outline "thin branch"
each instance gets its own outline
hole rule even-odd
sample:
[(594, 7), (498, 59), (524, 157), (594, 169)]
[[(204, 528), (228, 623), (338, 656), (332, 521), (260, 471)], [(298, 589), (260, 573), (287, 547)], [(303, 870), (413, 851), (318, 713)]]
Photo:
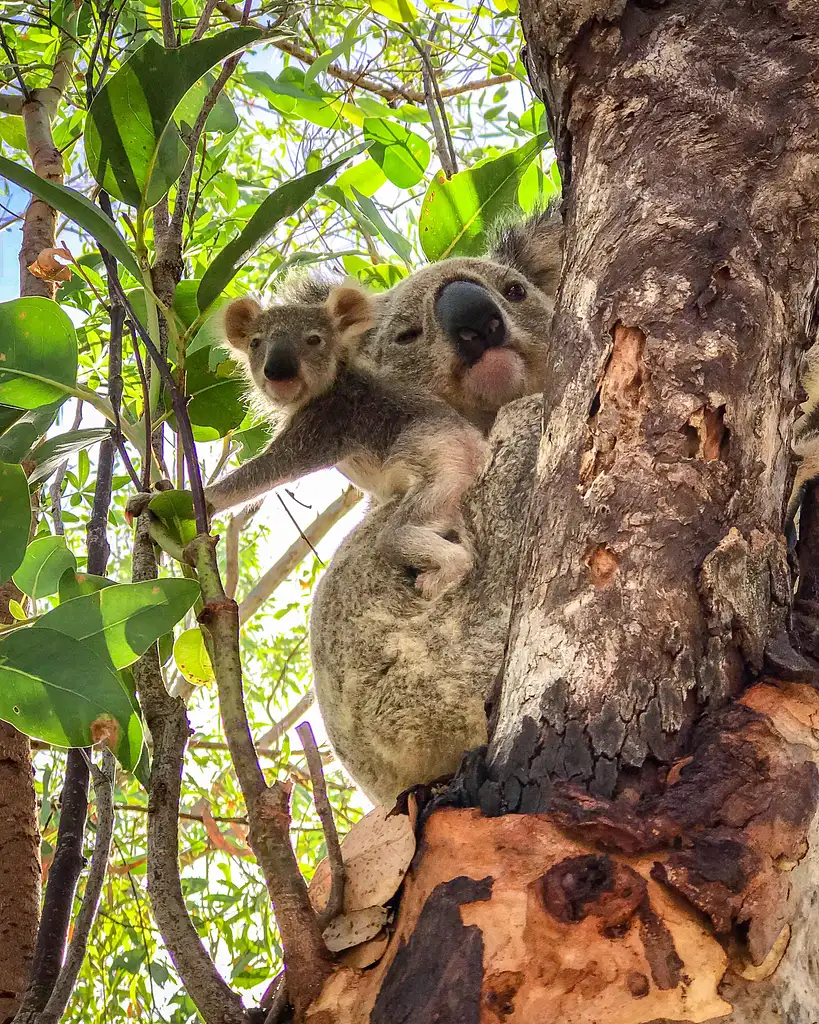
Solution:
[(102, 753), (102, 768), (90, 763), (96, 801), (97, 821), (95, 845), (81, 906), (76, 918), (67, 957), (47, 1004), (40, 1015), (38, 1024), (57, 1024), (67, 1008), (85, 957), (90, 933), (96, 914), (109, 860), (114, 823), (113, 791), (116, 768), (114, 756), (107, 748)]
[(0, 45), (5, 53), (10, 66), (16, 77), (20, 87), (24, 102), (29, 102), (30, 98), (30, 92), (23, 77), (17, 57), (16, 53), (7, 41), (3, 27), (0, 24)]
[[(138, 696), (153, 742), (147, 840), (148, 890), (156, 923), (184, 987), (196, 1005), (206, 1024), (248, 1024), (248, 1016), (240, 998), (227, 985), (217, 970), (190, 919), (183, 895), (179, 870), (179, 809), (185, 747), (191, 732), (184, 703), (168, 694), (163, 679), (156, 644), (135, 663), (134, 672)], [(149, 532), (150, 516), (142, 515), (137, 518), (133, 552), (132, 580), (138, 582), (158, 577), (155, 556)]]
[[(277, 746), (281, 737), (293, 727), (303, 716), (315, 702), (315, 691), (311, 686), (287, 714), (264, 733), (257, 741), (257, 754), (275, 756), (281, 753)], [(292, 657), (294, 652), (304, 643), (305, 636), (288, 656), (288, 660)]]
[(209, 27), (211, 17), (216, 5), (217, 0), (206, 0), (202, 12), (191, 36), (191, 42), (195, 41), (202, 37)]
[(115, 280), (114, 287), (130, 321), (138, 334), (158, 371), (162, 381), (170, 393), (174, 413), (177, 420), (178, 435), (183, 447), (191, 486), (197, 530), (199, 534), (206, 534), (208, 530), (208, 520), (200, 468), (197, 458), (194, 438), (187, 410), (187, 401), (174, 378), (167, 361), (156, 348), (148, 332), (137, 317), (119, 281)]
[[(151, 476), (152, 452), (151, 440), (152, 431), (149, 384), (147, 378), (136, 335), (136, 331), (131, 321), (129, 325), (132, 342), (132, 346), (141, 386), (143, 401), (143, 418), (145, 430), (145, 453), (142, 463), (141, 491), (150, 492)], [(163, 471), (161, 466), (159, 471)]]
[(23, 96), (16, 94), (0, 93), (0, 113), (11, 115), (22, 115)]
[(447, 113), (443, 101), (430, 55), (430, 47), (439, 26), (437, 18), (429, 36), (429, 43), (422, 43), (410, 31), (406, 32), (422, 60), (422, 79), (424, 87), (424, 101), (431, 119), (436, 140), (436, 149), (441, 166), (447, 178), (451, 178), (457, 171), (457, 159), (450, 132)]
[[(57, 469), (53, 480), (49, 488), (54, 529), (55, 535), (64, 535), (61, 500), (62, 496), (62, 485), (69, 463), (66, 459)], [(74, 418), (71, 428), (75, 432), (81, 424), (83, 412), (83, 402), (78, 399)]]
[(258, 762), (244, 705), (239, 639), (239, 617), (236, 602), (226, 597), (220, 578), (213, 538), (199, 535), (186, 549), (187, 558), (196, 568), (205, 604), (198, 618), (209, 634), (211, 659), (217, 683), (221, 716), (234, 767), (245, 799), (249, 822), (248, 842), (262, 870), (274, 908), (281, 937), (290, 998), (298, 1014), (302, 1014), (320, 992), (323, 982), (331, 970), (331, 960), (307, 894), (307, 889), (289, 839), (289, 789), (279, 784), (268, 786)]
[(235, 598), (239, 577), (239, 542), (242, 532), (249, 523), (258, 510), (258, 506), (251, 505), (231, 517), (226, 531), (225, 546), (225, 593), (231, 599)]
[(160, 0), (160, 10), (163, 38), (163, 45), (167, 48), (175, 48), (177, 43), (173, 15), (173, 0)]
[(82, 851), (88, 800), (89, 771), (82, 749), (69, 749), (66, 758), (66, 771), (60, 799), (60, 819), (54, 857), (49, 872), (32, 965), (29, 986), (23, 1001), (14, 1019), (14, 1024), (33, 1024), (49, 1000), (59, 975), (65, 952), (75, 892), (85, 862)]
[(309, 722), (304, 722), (295, 729), (301, 740), (312, 782), (315, 807), (321, 823), (324, 834), (331, 874), (331, 887), (327, 905), (318, 915), (319, 927), (324, 928), (336, 917), (340, 914), (343, 906), (346, 877), (341, 848), (325, 783), (321, 756)]
[(248, 621), (284, 580), (288, 578), (300, 563), (340, 519), (361, 500), (362, 494), (354, 488), (349, 487), (305, 529), (303, 534), (262, 577), (242, 601), (239, 607), (239, 617), (242, 624)]
[[(246, 816), (224, 816), (210, 815), (210, 819), (218, 823), (247, 826), (247, 820)], [(127, 812), (146, 814), (150, 813), (150, 808), (144, 805), (123, 803), (115, 805), (116, 810), (121, 810)], [(179, 819), (194, 821), (201, 823), (205, 822), (205, 815), (179, 811)]]

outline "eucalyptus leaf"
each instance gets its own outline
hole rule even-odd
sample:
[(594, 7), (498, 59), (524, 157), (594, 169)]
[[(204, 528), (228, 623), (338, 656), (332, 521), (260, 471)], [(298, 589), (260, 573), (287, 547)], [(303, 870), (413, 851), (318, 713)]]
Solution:
[(411, 188), (422, 180), (429, 163), (431, 154), (429, 144), (420, 136), (410, 131), (399, 123), (381, 118), (365, 118), (363, 125), (365, 139), (372, 142), (369, 152), (370, 157), (383, 171), (388, 180), (398, 187), (404, 189)]
[(138, 280), (141, 280), (141, 271), (135, 256), (113, 223), (102, 210), (83, 195), (72, 188), (43, 179), (27, 168), (0, 156), (0, 174), (24, 188), (69, 218), (85, 230)]
[(309, 173), (285, 183), (273, 191), (262, 203), (239, 234), (226, 245), (210, 265), (202, 278), (197, 295), (198, 308), (203, 311), (217, 298), (254, 251), (269, 235), (280, 221), (292, 215), (312, 197), (318, 188), (325, 184), (344, 163), (368, 147), (364, 144), (350, 149), (320, 170)]
[(71, 321), (63, 310), (53, 300), (37, 297), (25, 297), (0, 304), (0, 403), (25, 409), (34, 409), (63, 400), (66, 394), (76, 383), (78, 355), (76, 332)]
[(256, 41), (261, 34), (259, 29), (244, 27), (225, 30), (215, 35), (168, 50), (150, 38), (108, 79), (91, 104), (86, 125), (85, 147), (89, 168), (97, 182), (113, 196), (135, 207), (153, 207), (179, 178), (189, 152), (172, 120), (173, 112), (194, 84), (221, 60)]
[(53, 423), (66, 397), (65, 396), (54, 403), (21, 413), (20, 410), (8, 410), (16, 414), (14, 422), (0, 436), (0, 460), (8, 462), (20, 462), (29, 455), (32, 449)]
[(182, 632), (174, 643), (173, 654), (177, 667), (185, 679), (193, 685), (204, 685), (213, 681), (215, 677), (209, 655), (207, 651), (201, 631), (197, 626)]
[(412, 248), (410, 242), (402, 235), (387, 224), (373, 200), (359, 192), (356, 188), (351, 188), (359, 207), (367, 218), (372, 222), (380, 234), (395, 252), (408, 264), (412, 258)]
[(108, 736), (112, 749), (124, 768), (134, 772), (142, 753), (144, 736), (141, 721), (117, 672), (84, 643), (55, 630), (34, 627), (15, 630), (0, 642), (0, 718), (27, 735), (63, 747), (86, 747)]
[(148, 509), (161, 520), (175, 540), (183, 546), (195, 538), (196, 534), (196, 526), (191, 492), (182, 490), (170, 490), (158, 493), (148, 502)]
[(474, 256), (483, 253), (486, 247), (486, 230), (503, 212), (517, 207), (517, 188), (528, 167), (549, 141), (549, 135), (545, 133), (535, 137), (519, 149), (510, 150), (493, 159), (482, 162), (447, 179), (441, 171), (436, 175), (426, 194), (419, 219), (419, 232), (422, 249), (428, 259), (434, 261), (453, 256)]
[(48, 439), (38, 446), (31, 455), (37, 465), (28, 478), (31, 483), (45, 479), (53, 472), (73, 453), (87, 449), (112, 434), (110, 428), (87, 428), (66, 432)]
[(39, 618), (35, 628), (56, 630), (79, 640), (100, 657), (109, 660), (117, 670), (131, 664), (183, 617), (200, 595), (200, 587), (194, 579), (164, 578), (138, 583), (109, 586), (65, 602)]
[(20, 566), (24, 558), (31, 527), (31, 501), (28, 482), (21, 466), (0, 461), (0, 584), (5, 583)]
[(76, 559), (73, 552), (68, 548), (64, 536), (44, 536), (33, 540), (26, 550), (24, 559), (13, 575), (14, 582), (24, 593), (35, 599), (52, 595), (58, 591), (60, 580), (66, 570), (76, 568)]

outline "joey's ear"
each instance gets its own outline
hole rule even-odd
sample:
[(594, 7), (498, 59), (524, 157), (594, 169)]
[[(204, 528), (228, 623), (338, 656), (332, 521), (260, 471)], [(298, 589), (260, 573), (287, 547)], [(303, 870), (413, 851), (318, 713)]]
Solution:
[(247, 350), (251, 338), (253, 325), (262, 311), (261, 306), (254, 299), (247, 297), (235, 300), (226, 307), (224, 313), (224, 325), (226, 338), (230, 346), (243, 352)]
[(361, 288), (351, 285), (344, 285), (335, 288), (331, 291), (327, 301), (328, 312), (339, 330), (346, 336), (347, 341), (358, 337), (367, 330), (375, 326), (375, 316), (373, 298)]
[(564, 230), (561, 217), (557, 207), (549, 207), (534, 214), (525, 220), (507, 226), (498, 233), (489, 253), (490, 259), (498, 263), (513, 267), (521, 272), (529, 281), (548, 295), (555, 296), (558, 286), (562, 263)]

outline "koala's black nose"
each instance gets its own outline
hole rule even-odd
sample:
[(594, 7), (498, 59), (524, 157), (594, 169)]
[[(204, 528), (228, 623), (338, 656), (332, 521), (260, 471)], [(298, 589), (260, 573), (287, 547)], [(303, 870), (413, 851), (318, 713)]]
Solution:
[(474, 365), (488, 349), (503, 346), (506, 341), (506, 328), (503, 315), (486, 288), (471, 281), (457, 280), (446, 285), (439, 294), (435, 302), (435, 312), (436, 318), (460, 357), (469, 365)]
[(268, 353), (264, 368), (265, 377), (272, 381), (284, 381), (291, 380), (297, 377), (299, 373), (299, 360), (293, 348), (288, 345), (274, 345)]

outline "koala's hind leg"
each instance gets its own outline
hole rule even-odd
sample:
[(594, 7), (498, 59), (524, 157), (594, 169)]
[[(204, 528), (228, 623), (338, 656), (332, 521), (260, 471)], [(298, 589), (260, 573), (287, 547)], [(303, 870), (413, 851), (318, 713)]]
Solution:
[(411, 510), (416, 502), (411, 498), (399, 505), (392, 522), (380, 532), (376, 546), (379, 552), (388, 562), (397, 566), (418, 570), (415, 585), (425, 598), (433, 600), (463, 579), (473, 565), (473, 549), (461, 522), (456, 526), (450, 521), (430, 522), (416, 519)]

